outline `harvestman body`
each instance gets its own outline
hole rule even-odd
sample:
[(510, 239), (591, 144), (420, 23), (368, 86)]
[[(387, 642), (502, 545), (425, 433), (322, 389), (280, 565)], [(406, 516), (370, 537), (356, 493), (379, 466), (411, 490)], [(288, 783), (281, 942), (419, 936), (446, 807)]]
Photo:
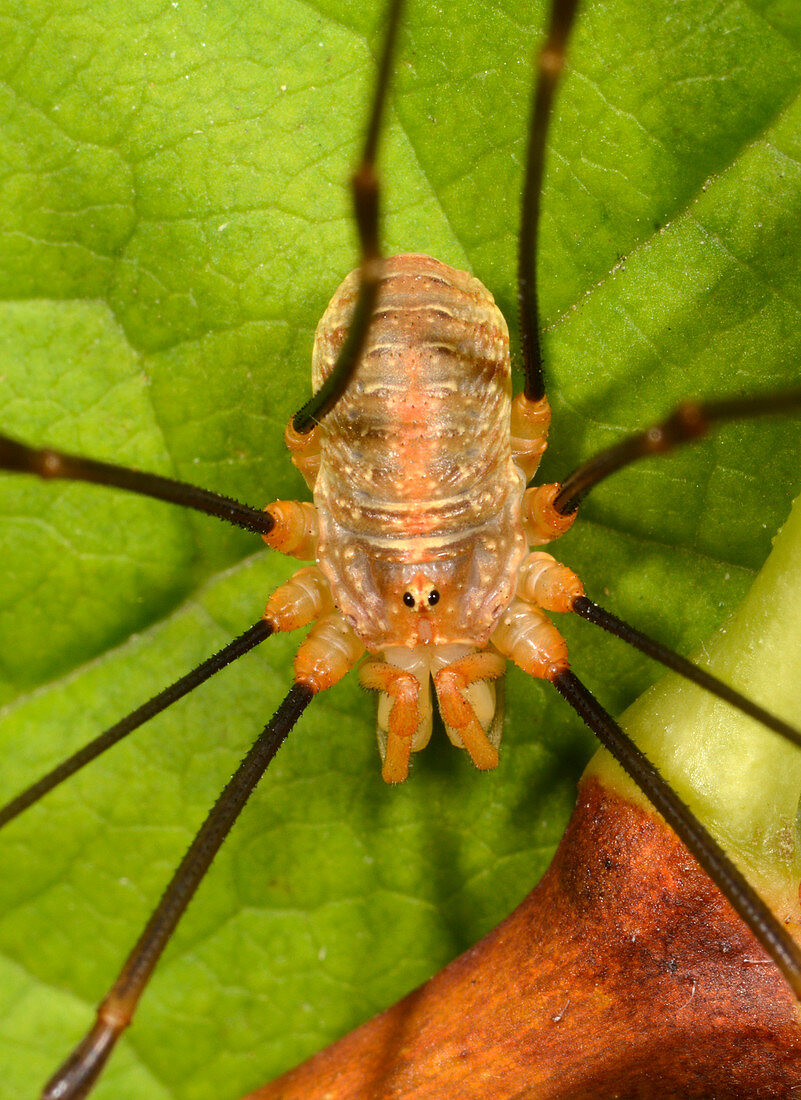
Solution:
[(401, 4), (394, 0), (362, 160), (354, 179), (355, 208), (362, 249), (362, 265), (340, 286), (317, 329), (313, 373), (315, 396), (291, 421), (286, 436), (293, 458), (314, 493), (314, 503), (275, 502), (264, 512), (198, 488), (149, 474), (0, 438), (0, 467), (19, 472), (97, 482), (194, 508), (256, 532), (277, 550), (317, 564), (302, 568), (270, 598), (263, 618), (221, 651), (129, 715), (0, 809), (2, 826), (107, 748), (274, 632), (314, 624), (297, 652), (294, 684), (210, 812), (98, 1013), (95, 1025), (44, 1089), (47, 1100), (85, 1097), (125, 1028), (169, 938), (220, 846), (268, 764), (314, 695), (339, 680), (368, 651), (359, 673), (363, 686), (379, 692), (378, 731), (386, 781), (406, 779), (411, 752), (423, 748), (432, 733), (432, 686), (449, 736), (482, 770), (496, 767), (503, 712), (497, 685), (508, 657), (531, 675), (551, 681), (638, 784), (757, 936), (801, 999), (801, 955), (795, 943), (694, 816), (569, 669), (564, 641), (545, 611), (574, 612), (604, 627), (743, 710), (797, 745), (799, 731), (585, 599), (579, 578), (534, 546), (552, 541), (571, 526), (581, 498), (600, 481), (629, 462), (697, 437), (714, 422), (801, 407), (799, 392), (681, 406), (666, 421), (603, 452), (558, 485), (527, 487), (545, 448), (550, 415), (544, 392), (538, 337), (534, 263), (547, 124), (577, 0), (556, 0), (540, 62), (530, 133), (522, 216), (519, 284), (525, 391), (511, 400), (508, 332), (490, 294), (477, 280), (426, 256), (409, 254), (382, 261), (378, 241), (378, 188), (373, 169)]
[[(298, 654), (296, 674), (319, 689), (340, 678), (366, 650), (375, 655), (359, 671), (363, 686), (380, 691), (379, 736), (387, 782), (406, 779), (410, 752), (424, 748), (432, 732), (430, 678), (452, 743), (467, 749), (478, 768), (496, 767), (502, 719), (492, 682), (502, 676), (507, 655), (532, 674), (546, 676), (567, 668), (565, 643), (538, 606), (568, 611), (567, 597), (582, 594), (578, 578), (544, 554), (526, 555), (529, 544), (547, 543), (573, 522), (547, 508), (555, 487), (525, 488), (545, 448), (550, 413), (545, 399), (531, 403), (521, 393), (512, 409), (508, 330), (490, 294), (477, 279), (426, 256), (411, 254), (386, 260), (376, 311), (358, 369), (347, 390), (325, 421), (305, 437), (287, 429), (295, 460), (314, 492), (315, 510), (304, 504), (272, 504), (268, 510), (284, 520), (265, 539), (272, 547), (305, 559), (316, 557), (318, 566), (303, 570), (271, 598), (266, 615), (276, 629), (294, 628), (336, 606), (314, 629)], [(312, 378), (317, 391), (332, 371), (351, 321), (358, 288), (358, 271), (341, 284), (317, 329)], [(310, 600), (301, 611), (295, 597), (302, 585)]]

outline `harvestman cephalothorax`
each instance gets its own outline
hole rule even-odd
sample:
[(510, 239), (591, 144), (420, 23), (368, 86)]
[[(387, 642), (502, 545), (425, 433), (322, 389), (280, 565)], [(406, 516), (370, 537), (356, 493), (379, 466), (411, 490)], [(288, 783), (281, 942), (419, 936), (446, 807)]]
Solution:
[[(403, 242), (407, 246), (414, 246), (414, 248), (420, 248), (420, 246), (424, 246), (425, 242), (421, 243), (417, 238), (416, 240)], [(163, 218), (164, 224), (168, 224), (171, 223), (171, 218), (170, 220), (168, 216), (166, 210), (163, 214)], [(159, 348), (158, 347), (158, 341), (156, 338), (154, 345), (156, 349), (154, 353), (152, 353), (156, 355), (160, 354), (161, 349)], [(648, 418), (649, 417), (640, 417), (638, 421), (636, 421), (640, 423), (643, 422), (647, 422)], [(682, 386), (679, 392), (683, 394), (687, 388), (687, 386)], [(123, 515), (124, 514), (120, 513), (121, 519), (120, 517), (119, 524), (121, 525), (124, 520), (123, 517), (122, 519)], [(62, 662), (64, 663), (68, 662), (66, 658), (62, 657)], [(190, 329), (190, 324), (186, 321), (186, 327)], [(458, 258), (459, 257), (454, 257), (454, 262), (457, 262)], [(177, 322), (174, 317), (172, 322), (177, 324)], [(77, 449), (77, 444), (74, 443), (74, 448)], [(121, 635), (124, 635), (124, 630), (121, 630)], [(246, 495), (243, 493), (239, 493), (238, 491), (238, 495)], [(175, 354), (174, 356), (174, 360), (173, 365), (175, 365)], [(436, 251), (433, 247), (430, 251)], [(125, 506), (128, 506), (128, 502), (125, 502)], [(102, 506), (106, 508), (110, 506), (106, 505)], [(184, 337), (186, 340), (186, 333), (184, 333)], [(76, 499), (82, 499), (84, 498), (76, 497)], [(663, 406), (663, 402), (660, 406), (661, 409)], [(747, 554), (744, 554), (744, 557), (747, 557)], [(181, 219), (177, 219), (178, 223)], [(498, 298), (502, 295), (498, 294)], [(295, 493), (291, 495), (297, 495), (297, 493)], [(168, 340), (163, 342), (168, 343)], [(493, 289), (495, 289), (494, 284), (493, 285)], [(131, 536), (131, 541), (133, 538), (133, 536)], [(218, 554), (219, 552), (221, 558), (221, 554), (218, 550)], [(489, 279), (487, 279), (487, 282), (489, 282)], [(108, 596), (106, 596), (106, 599), (108, 599)], [(133, 597), (131, 597), (132, 599), (132, 603), (133, 601)], [(144, 264), (143, 266), (143, 271), (144, 269)], [(270, 487), (272, 490), (272, 485)], [(262, 495), (263, 493), (265, 491), (262, 491)], [(202, 714), (202, 711), (199, 713)], [(787, 99), (787, 95), (786, 93), (786, 97)], [(626, 251), (625, 249), (622, 251)], [(224, 486), (222, 487), (226, 487), (228, 486)], [(77, 506), (75, 507), (79, 507), (81, 506)], [(344, 265), (347, 266), (347, 264)], [(750, 437), (753, 438), (755, 437)], [(112, 456), (114, 455), (109, 455)], [(145, 463), (140, 463), (143, 464)], [(569, 465), (568, 468), (569, 470)], [(175, 670), (178, 671), (180, 670)], [(46, 680), (46, 675), (45, 678)]]

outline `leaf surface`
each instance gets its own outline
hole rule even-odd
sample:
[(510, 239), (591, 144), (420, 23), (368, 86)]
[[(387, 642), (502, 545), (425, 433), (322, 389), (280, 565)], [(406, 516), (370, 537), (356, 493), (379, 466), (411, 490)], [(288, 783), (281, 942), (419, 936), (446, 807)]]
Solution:
[[(185, 478), (255, 504), (306, 495), (281, 443), (284, 423), (307, 395), (313, 328), (335, 286), (356, 261), (347, 187), (380, 35), (377, 5), (233, 0), (91, 3), (0, 0), (0, 422), (10, 434)], [(132, 1029), (95, 1095), (133, 1100), (236, 1098), (393, 1001), (491, 928), (535, 884), (561, 835), (592, 740), (549, 689), (510, 672), (502, 766), (481, 776), (439, 737), (416, 762), (410, 783), (391, 791), (380, 782), (372, 705), (352, 676), (311, 707), (251, 802), (168, 950)], [(598, 448), (663, 415), (678, 398), (769, 390), (798, 380), (801, 286), (801, 16), (795, 3), (632, 2), (586, 5), (552, 135), (541, 245), (542, 310), (554, 428), (542, 475), (558, 479)], [(7, 796), (250, 625), (293, 564), (268, 555), (252, 537), (123, 493), (9, 477), (0, 482), (0, 726)], [(215, 795), (288, 687), (296, 638), (273, 638), (6, 829), (2, 838), (0, 1098), (32, 1094), (80, 1035)], [(515, 242), (531, 56), (542, 9), (460, 0), (444, 9), (412, 3), (401, 41), (383, 159), (387, 251), (428, 251), (481, 277), (515, 325)], [(723, 620), (747, 589), (799, 484), (799, 422), (775, 420), (725, 427), (712, 440), (623, 472), (595, 493), (555, 553), (581, 573), (591, 597), (686, 653)], [(656, 676), (652, 665), (581, 623), (564, 624), (576, 670), (616, 714)]]

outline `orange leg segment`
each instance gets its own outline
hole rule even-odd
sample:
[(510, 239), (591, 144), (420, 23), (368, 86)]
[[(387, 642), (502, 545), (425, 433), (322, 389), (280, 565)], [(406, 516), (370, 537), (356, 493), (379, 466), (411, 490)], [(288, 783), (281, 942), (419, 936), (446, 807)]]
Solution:
[(543, 453), (546, 449), (551, 416), (550, 408), (546, 396), (534, 402), (521, 392), (512, 400), (510, 429), (512, 456), (515, 463), (523, 472), (527, 482), (534, 476)]
[(285, 443), (290, 452), (291, 460), (303, 476), (309, 488), (313, 491), (319, 469), (321, 458), (320, 431), (319, 425), (315, 426), (310, 432), (303, 434), (296, 431), (293, 424), (294, 416), (287, 425), (284, 437)]
[(567, 532), (575, 520), (577, 514), (563, 515), (554, 508), (553, 503), (560, 489), (559, 483), (549, 483), (525, 490), (523, 498), (522, 515), (524, 529), (531, 546), (541, 545), (553, 541)]
[(498, 654), (486, 651), (466, 655), (439, 670), (434, 677), (434, 684), (443, 720), (457, 731), (475, 766), (481, 770), (491, 770), (498, 766), (498, 749), (489, 739), (472, 705), (465, 696), (465, 690), (477, 682), (497, 679), (504, 674), (505, 662)]
[(572, 570), (558, 562), (548, 552), (536, 551), (529, 554), (522, 564), (518, 573), (517, 596), (539, 608), (550, 611), (563, 612), (571, 612), (575, 599), (585, 594), (582, 582)]
[(333, 599), (330, 588), (321, 570), (316, 566), (309, 566), (299, 570), (270, 596), (263, 617), (273, 628), (274, 632), (284, 632), (294, 630), (307, 625), (334, 610)]
[(269, 533), (262, 536), (267, 545), (281, 553), (303, 560), (313, 560), (316, 556), (318, 536), (318, 522), (316, 510), (310, 502), (280, 501), (272, 502), (266, 509), (274, 519), (275, 525)]
[(408, 777), (412, 740), (420, 722), (418, 701), (421, 689), (420, 681), (412, 673), (377, 659), (369, 659), (359, 670), (360, 684), (367, 689), (379, 691), (391, 696), (394, 701), (389, 715), (386, 752), (382, 768), (382, 778), (389, 783), (403, 782)]
[(517, 597), (504, 613), (490, 640), (501, 653), (511, 659), (525, 672), (534, 677), (550, 680), (569, 668), (566, 643), (557, 629), (544, 612)]
[(339, 612), (334, 612), (317, 621), (301, 644), (295, 658), (294, 667), (296, 682), (307, 685), (315, 694), (332, 686), (340, 680), (360, 659), (365, 650), (364, 644)]

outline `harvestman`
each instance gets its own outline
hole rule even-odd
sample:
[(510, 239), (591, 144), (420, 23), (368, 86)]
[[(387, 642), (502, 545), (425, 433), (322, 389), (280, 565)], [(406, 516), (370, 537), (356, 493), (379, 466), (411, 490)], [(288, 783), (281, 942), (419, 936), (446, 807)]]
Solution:
[[(446, 573), (440, 582), (420, 569), (383, 581), (395, 630), (370, 636), (331, 561), (326, 571), (305, 570), (271, 599), (266, 616), (217, 655), (142, 707), (9, 804), (0, 814), (2, 825), (137, 726), (278, 629), (293, 629), (327, 614), (332, 621), (302, 644), (295, 684), (205, 823), (101, 1012), (98, 1024), (46, 1090), (46, 1097), (82, 1095), (93, 1082), (133, 1012), (156, 961), (224, 837), (283, 740), (315, 693), (339, 679), (362, 656), (365, 636), (370, 650), (413, 645), (451, 644), (447, 629), (438, 637), (436, 623), (458, 620)], [(523, 568), (517, 594), (526, 605), (517, 611), (526, 630), (534, 623), (548, 635), (542, 644), (520, 648), (506, 619), (523, 553), (514, 553), (512, 577), (502, 581), (481, 627), (472, 627), (483, 646), (491, 634), (495, 647), (533, 674), (550, 680), (625, 766), (746, 920), (786, 975), (797, 996), (801, 995), (801, 956), (793, 942), (707, 834), (570, 671), (556, 634), (533, 608), (576, 613), (604, 627), (736, 705), (794, 743), (801, 744), (801, 734), (588, 601), (576, 577), (540, 555)], [(346, 340), (334, 339), (325, 383), (294, 419), (287, 436), (297, 463), (313, 484), (319, 449), (311, 430), (337, 409), (374, 327), (370, 327), (382, 280), (395, 268), (382, 265), (378, 240), (378, 191), (373, 169), (400, 5), (393, 7), (362, 163), (354, 178), (356, 216), (363, 252), (358, 293)], [(564, 48), (576, 4), (556, 3), (549, 41), (543, 51), (533, 121), (521, 235), (520, 306), (526, 385), (512, 412), (513, 456), (529, 479), (545, 447), (548, 417), (540, 365), (534, 269), (544, 148), (552, 95), (561, 70)], [(266, 514), (208, 492), (166, 479), (47, 450), (35, 450), (5, 436), (0, 444), (0, 461), (5, 469), (112, 485), (203, 511), (263, 535), (269, 544), (305, 560), (314, 556), (316, 533), (310, 506), (270, 506)], [(801, 403), (801, 395), (795, 393), (683, 406), (661, 425), (600, 455), (558, 486), (529, 490), (523, 502), (529, 543), (549, 543), (569, 527), (580, 500), (602, 479), (639, 457), (663, 451), (701, 435), (716, 421), (779, 411)], [(474, 689), (466, 706), (461, 693), (470, 684), (482, 685), (501, 674), (498, 655), (448, 654), (435, 678), (438, 700), (453, 740), (467, 748), (478, 768), (495, 767), (500, 716), (491, 694)], [(413, 676), (374, 658), (362, 669), (363, 682), (382, 693), (379, 728), (386, 780), (394, 783), (407, 777), (409, 750), (422, 747), (429, 731), (420, 714)], [(356, 622), (355, 632), (334, 614), (327, 583), (333, 584), (337, 604)], [(454, 628), (453, 643), (464, 642), (464, 629)], [(417, 567), (429, 560), (411, 555), (409, 562)], [(420, 279), (420, 262), (413, 259), (413, 276)], [(345, 656), (330, 659), (337, 643)], [(332, 328), (344, 329), (341, 317)]]

